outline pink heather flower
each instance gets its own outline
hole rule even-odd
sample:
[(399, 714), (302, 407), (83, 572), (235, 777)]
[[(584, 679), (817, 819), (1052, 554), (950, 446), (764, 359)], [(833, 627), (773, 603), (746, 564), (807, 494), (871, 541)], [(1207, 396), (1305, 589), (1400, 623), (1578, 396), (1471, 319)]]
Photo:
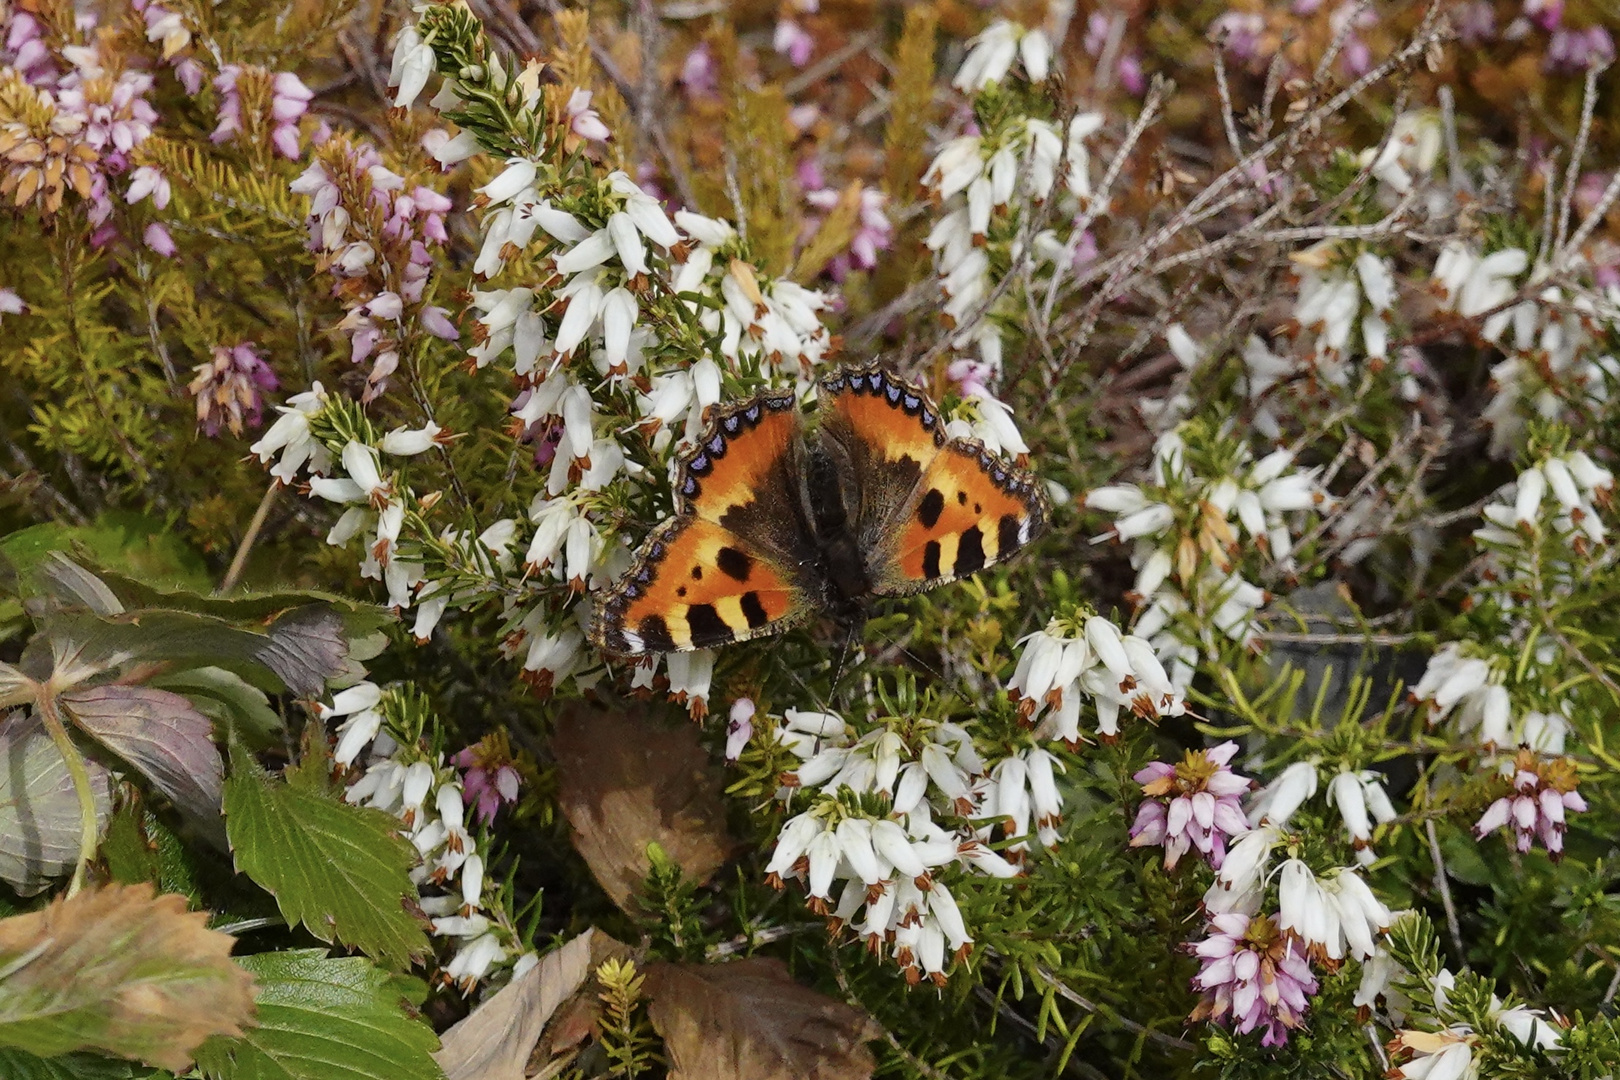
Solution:
[(152, 222), (146, 226), (143, 232), (143, 240), (147, 247), (164, 258), (171, 258), (177, 251), (177, 247), (166, 227), (161, 222)]
[(298, 135), (298, 121), (306, 112), (313, 93), (293, 72), (281, 72), (275, 75), (272, 88), (271, 117), (274, 123), (272, 142), (283, 155), (290, 160), (297, 160), (301, 154)]
[(255, 346), (249, 342), (233, 346), (215, 346), (212, 350), (212, 360), (197, 367), (188, 389), (196, 397), (198, 425), (209, 437), (216, 437), (222, 425), (227, 426), (233, 435), (240, 436), (245, 426), (258, 427), (262, 421), (264, 394), (278, 388), (278, 380)]
[(1261, 14), (1250, 12), (1227, 11), (1216, 18), (1210, 25), (1210, 36), (1238, 61), (1249, 62), (1259, 58), (1261, 38), (1266, 29), (1265, 19)]
[(1190, 951), (1203, 959), (1203, 966), (1191, 985), (1205, 996), (1189, 1016), (1190, 1021), (1204, 1020), (1229, 1026), (1242, 1035), (1262, 1026), (1261, 1046), (1280, 1046), (1286, 1042), (1289, 1029), (1300, 1027), (1309, 997), (1319, 987), (1296, 937), (1278, 930), (1270, 917), (1227, 913), (1212, 917), (1209, 937), (1190, 946)]
[(237, 64), (228, 64), (223, 66), (213, 81), (213, 86), (220, 96), (217, 112), (216, 127), (209, 137), (216, 144), (222, 143), (233, 137), (241, 129), (241, 97), (236, 85), (242, 69)]
[(1253, 786), (1252, 781), (1230, 771), (1227, 765), (1239, 748), (1236, 742), (1228, 741), (1213, 748), (1188, 752), (1181, 763), (1153, 762), (1133, 775), (1148, 798), (1142, 803), (1131, 831), (1130, 846), (1164, 845), (1166, 870), (1171, 870), (1187, 851), (1195, 848), (1214, 869), (1222, 867), (1228, 838), (1249, 829), (1240, 800)]
[(610, 138), (611, 133), (596, 111), (590, 107), (593, 92), (583, 89), (575, 89), (571, 95), (566, 107), (570, 128), (574, 134), (585, 140), (601, 142)]
[(850, 246), (850, 255), (856, 268), (864, 270), (872, 269), (876, 265), (878, 252), (888, 249), (892, 245), (893, 227), (884, 210), (887, 198), (883, 192), (875, 188), (863, 189), (859, 221), (859, 226)]
[(1146, 75), (1141, 65), (1140, 56), (1134, 50), (1121, 55), (1116, 67), (1116, 73), (1121, 87), (1133, 96), (1140, 97), (1145, 94), (1147, 83)]
[(1525, 748), (1518, 752), (1512, 764), (1511, 792), (1492, 803), (1473, 828), (1477, 839), (1506, 826), (1514, 832), (1516, 850), (1528, 853), (1538, 835), (1554, 862), (1561, 858), (1567, 811), (1582, 812), (1588, 808), (1586, 802), (1575, 789), (1578, 781), (1573, 760), (1566, 758), (1538, 762), (1535, 751)]
[(776, 52), (787, 57), (795, 67), (804, 67), (809, 61), (813, 52), (815, 43), (814, 38), (793, 19), (780, 19), (776, 26), (773, 42), (773, 46)]
[(712, 96), (717, 92), (718, 84), (717, 67), (706, 42), (702, 43), (690, 51), (684, 59), (679, 79), (687, 94), (694, 97)]
[(1088, 17), (1086, 33), (1083, 40), (1083, 49), (1089, 56), (1096, 57), (1100, 55), (1107, 42), (1111, 28), (1111, 19), (1100, 10), (1091, 13)]
[(1494, 6), (1487, 0), (1474, 0), (1461, 6), (1454, 17), (1459, 38), (1464, 44), (1475, 45), (1495, 39), (1496, 33), (1496, 22)]
[(1523, 13), (1543, 29), (1550, 32), (1558, 28), (1561, 23), (1565, 0), (1524, 0)]
[(503, 803), (517, 803), (522, 778), (514, 764), (509, 745), (503, 735), (492, 733), (479, 742), (462, 750), (451, 758), (451, 763), (463, 770), (463, 799), (474, 806), (474, 815), (481, 824), (489, 825)]
[(1600, 25), (1594, 25), (1583, 30), (1560, 27), (1554, 30), (1545, 55), (1543, 65), (1544, 70), (1551, 72), (1580, 73), (1593, 67), (1607, 65), (1615, 59), (1616, 49), (1613, 37), (1608, 29)]
[(198, 61), (193, 58), (188, 57), (175, 64), (175, 74), (188, 94), (194, 96), (199, 93), (206, 78), (206, 71)]
[(959, 395), (964, 398), (973, 397), (993, 397), (986, 384), (995, 374), (994, 369), (987, 363), (969, 358), (961, 358), (952, 362), (946, 369), (947, 378), (955, 382)]
[(55, 84), (57, 75), (48, 46), (44, 40), (40, 24), (29, 12), (14, 9), (11, 14), (3, 47), (0, 51), (0, 61), (15, 69), (30, 86), (49, 87)]

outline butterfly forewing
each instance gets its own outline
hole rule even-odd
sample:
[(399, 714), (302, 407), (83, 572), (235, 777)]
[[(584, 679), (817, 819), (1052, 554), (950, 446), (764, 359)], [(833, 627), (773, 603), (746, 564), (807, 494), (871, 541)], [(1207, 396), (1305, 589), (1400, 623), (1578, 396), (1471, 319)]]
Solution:
[(850, 463), (851, 481), (859, 493), (855, 528), (874, 595), (907, 595), (951, 581), (1008, 558), (1042, 532), (1050, 512), (1036, 478), (970, 440), (945, 440), (941, 415), (924, 392), (878, 367), (847, 370), (823, 381), (823, 433)]
[(817, 561), (813, 537), (803, 518), (800, 421), (793, 397), (764, 395), (714, 413), (695, 446), (681, 455), (676, 472), (677, 515), (648, 537), (631, 569), (614, 585), (599, 608), (595, 625), (597, 642), (608, 652), (625, 655), (706, 648), (777, 632), (811, 612), (815, 582), (806, 580), (806, 569)]

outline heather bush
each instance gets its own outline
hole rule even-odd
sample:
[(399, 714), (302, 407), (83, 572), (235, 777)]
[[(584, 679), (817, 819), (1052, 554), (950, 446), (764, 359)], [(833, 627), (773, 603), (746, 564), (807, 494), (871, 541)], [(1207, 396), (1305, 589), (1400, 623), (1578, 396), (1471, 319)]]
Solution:
[[(1282, 1076), (1601, 1079), (1620, 1070), (1620, 786), (1620, 571), (1611, 537), (1620, 428), (1620, 170), (1612, 5), (1604, 0), (1113, 5), (835, 2), (290, 4), (0, 0), (0, 1076), (273, 1078)], [(621, 620), (684, 527), (744, 403), (817, 421), (852, 378), (907, 405), (1028, 513), (949, 550), (962, 580), (767, 627), (740, 600), (722, 635)], [(796, 494), (749, 489), (791, 518)]]

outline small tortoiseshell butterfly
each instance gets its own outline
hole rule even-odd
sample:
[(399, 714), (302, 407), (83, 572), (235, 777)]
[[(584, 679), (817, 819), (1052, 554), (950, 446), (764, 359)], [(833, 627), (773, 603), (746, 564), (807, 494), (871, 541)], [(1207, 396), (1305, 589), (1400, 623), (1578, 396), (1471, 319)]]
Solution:
[(950, 582), (1010, 557), (1043, 531), (1050, 513), (1038, 480), (970, 439), (946, 439), (939, 410), (920, 389), (878, 366), (846, 368), (820, 382), (820, 430), (806, 439), (794, 395), (768, 392), (713, 412), (697, 444), (682, 454), (676, 475), (676, 513), (645, 540), (633, 565), (605, 596), (594, 622), (595, 641), (610, 654), (632, 655), (708, 648), (782, 631), (819, 612), (847, 625), (859, 625), (871, 597), (908, 595)]

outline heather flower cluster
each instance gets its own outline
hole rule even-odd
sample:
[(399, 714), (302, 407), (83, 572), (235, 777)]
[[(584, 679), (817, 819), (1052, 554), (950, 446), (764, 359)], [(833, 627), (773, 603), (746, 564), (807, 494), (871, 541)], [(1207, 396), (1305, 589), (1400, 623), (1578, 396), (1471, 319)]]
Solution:
[[(789, 710), (761, 736), (783, 745), (803, 761), (784, 775), (777, 797), (790, 806), (808, 800), (809, 806), (784, 822), (766, 873), (773, 884), (796, 878), (804, 883), (812, 909), (830, 916), (836, 929), (847, 925), (876, 957), (889, 954), (911, 983), (927, 978), (943, 986), (952, 960), (965, 958), (975, 942), (944, 879), (957, 871), (1007, 878), (1017, 874), (1031, 835), (1045, 847), (1055, 843), (1063, 803), (1054, 779), (1063, 766), (1047, 751), (1033, 744), (992, 763), (981, 758), (969, 729), (915, 715), (876, 717), (857, 728), (835, 714)], [(873, 811), (871, 797), (879, 796), (884, 812)]]
[[(972, 434), (993, 448), (1019, 455), (1028, 451), (1005, 405), (989, 389), (1002, 373), (1005, 324), (1015, 324), (1024, 301), (1002, 267), (1017, 265), (1028, 251), (1044, 279), (1075, 262), (1087, 236), (1086, 225), (1107, 208), (1093, 203), (1087, 140), (1101, 129), (1104, 118), (1093, 112), (1076, 113), (1066, 124), (1013, 110), (984, 108), (969, 131), (945, 142), (923, 175), (924, 186), (938, 216), (926, 239), (945, 300), (941, 308), (955, 350), (975, 349), (978, 358), (962, 357), (951, 370), (972, 421)], [(999, 100), (1015, 59), (1021, 62), (1028, 81), (1043, 83), (1049, 70), (1051, 45), (1043, 32), (1000, 20), (975, 39), (953, 82), (959, 90), (984, 97), (978, 104)], [(1074, 218), (1067, 240), (1051, 228), (1034, 228), (1049, 216)]]
[(1114, 623), (1100, 616), (1078, 613), (1068, 617), (1054, 617), (1047, 626), (1022, 640), (1023, 651), (1007, 687), (1009, 697), (1017, 703), (1020, 717), (1034, 728), (1035, 737), (1061, 740), (1072, 747), (1084, 739), (1079, 726), (1083, 709), (1089, 701), (1095, 713), (1097, 736), (1108, 741), (1118, 738), (1121, 711), (1154, 721), (1163, 716), (1180, 716), (1185, 710), (1185, 702), (1147, 641), (1136, 635), (1123, 635)]
[(195, 397), (198, 427), (209, 437), (216, 437), (223, 426), (233, 435), (240, 436), (247, 427), (258, 428), (262, 422), (266, 394), (278, 390), (278, 379), (259, 349), (251, 343), (244, 342), (233, 346), (214, 346), (211, 361), (197, 366), (188, 390)]
[(1148, 482), (1109, 485), (1087, 492), (1084, 505), (1115, 516), (1107, 538), (1132, 544), (1131, 561), (1137, 575), (1131, 598), (1139, 606), (1134, 632), (1149, 641), (1178, 689), (1187, 687), (1201, 657), (1217, 657), (1227, 641), (1257, 652), (1260, 648), (1258, 613), (1269, 601), (1269, 591), (1254, 577), (1292, 574), (1296, 534), (1330, 499), (1317, 480), (1319, 470), (1295, 468), (1293, 450), (1278, 449), (1255, 461), (1245, 440), (1228, 424), (1214, 425), (1192, 419), (1161, 435), (1155, 444)]
[[(468, 827), (467, 814), (470, 805), (478, 824), (487, 829), (500, 802), (516, 799), (518, 776), (498, 747), (471, 747), (447, 763), (442, 754), (424, 749), (426, 717), (414, 696), (361, 681), (333, 694), (330, 701), (315, 707), (321, 720), (337, 720), (333, 760), (346, 774), (344, 801), (394, 815), (421, 859), (410, 875), (422, 892), (420, 906), (449, 955), (439, 967), (439, 978), (467, 995), (491, 976), (509, 969), (515, 979), (539, 961), (536, 954), (523, 948), (508, 903), (489, 879), (479, 837)], [(487, 772), (494, 771), (492, 798)]]
[(339, 326), (349, 338), (351, 362), (370, 365), (362, 400), (368, 403), (386, 390), (389, 379), (424, 334), (454, 342), (461, 335), (445, 309), (428, 302), (435, 251), (448, 241), (443, 216), (452, 209), (448, 197), (420, 183), (407, 189), (406, 179), (384, 165), (375, 148), (335, 137), (316, 149), (314, 162), (291, 184), (291, 190), (310, 199), (308, 247), (318, 255), (317, 265), (333, 277), (333, 293), (344, 301), (348, 312)]

